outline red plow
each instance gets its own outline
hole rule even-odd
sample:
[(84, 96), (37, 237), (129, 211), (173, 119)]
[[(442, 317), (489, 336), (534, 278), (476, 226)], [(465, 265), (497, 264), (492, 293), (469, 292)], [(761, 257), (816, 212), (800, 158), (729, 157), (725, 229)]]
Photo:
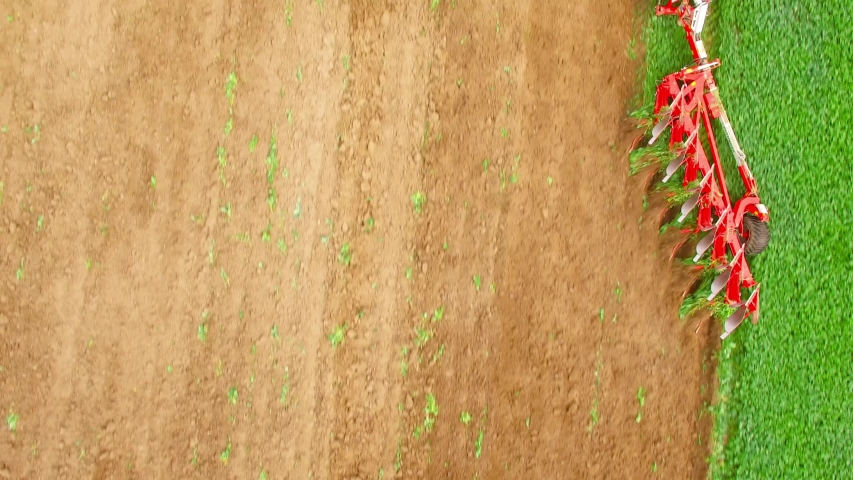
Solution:
[[(666, 76), (657, 88), (653, 114), (645, 125), (650, 134), (643, 138), (648, 143), (635, 151), (661, 151), (665, 132), (670, 132), (665, 155), (660, 155), (658, 168), (649, 177), (648, 181), (661, 179), (664, 186), (670, 186), (680, 176), (682, 197), (686, 199), (681, 206), (677, 223), (682, 224), (689, 216), (694, 225), (680, 229), (684, 237), (673, 252), (692, 239), (696, 239), (693, 261), (699, 269), (710, 269), (715, 278), (710, 284), (710, 292), (702, 292), (708, 305), (723, 303), (734, 311), (725, 322), (723, 340), (751, 315), (754, 324), (758, 321), (760, 288), (749, 268), (747, 258), (762, 252), (769, 242), (769, 212), (759, 199), (757, 186), (722, 103), (712, 72), (722, 64), (719, 59), (709, 61), (701, 36), (708, 10), (708, 2), (700, 0), (691, 5), (685, 0), (678, 2), (670, 0), (668, 4), (656, 7), (656, 15), (677, 15), (693, 54), (694, 64)], [(730, 197), (714, 131), (715, 123), (722, 129), (732, 151), (745, 194), (733, 202)], [(699, 263), (707, 254), (704, 265)]]

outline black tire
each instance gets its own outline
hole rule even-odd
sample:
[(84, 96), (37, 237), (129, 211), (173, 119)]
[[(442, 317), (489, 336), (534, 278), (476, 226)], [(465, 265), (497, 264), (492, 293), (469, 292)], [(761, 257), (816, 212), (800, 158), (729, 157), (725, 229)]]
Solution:
[(763, 222), (753, 215), (747, 214), (743, 218), (743, 227), (749, 234), (748, 238), (744, 247), (744, 254), (751, 256), (756, 255), (764, 251), (768, 244), (770, 239), (770, 233), (768, 224)]

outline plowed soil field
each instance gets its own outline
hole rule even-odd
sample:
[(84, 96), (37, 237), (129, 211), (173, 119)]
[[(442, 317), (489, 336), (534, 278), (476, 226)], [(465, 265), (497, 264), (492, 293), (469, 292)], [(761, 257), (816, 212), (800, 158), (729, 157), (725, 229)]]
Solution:
[(635, 85), (638, 62), (630, 59), (635, 6), (614, 0), (421, 0), (46, 1), (2, 3), (0, 38), (0, 409), (0, 479), (428, 479), (705, 478), (709, 419), (703, 410), (713, 390), (712, 345), (678, 319), (670, 265), (660, 252), (657, 230), (643, 221), (642, 191), (628, 179), (622, 126)]

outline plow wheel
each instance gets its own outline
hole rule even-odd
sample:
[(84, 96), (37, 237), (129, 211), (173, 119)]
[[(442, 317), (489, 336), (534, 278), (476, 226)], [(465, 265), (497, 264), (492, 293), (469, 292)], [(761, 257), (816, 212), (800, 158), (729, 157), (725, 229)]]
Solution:
[(748, 235), (744, 247), (744, 254), (752, 256), (761, 253), (768, 245), (770, 237), (769, 227), (767, 223), (763, 222), (753, 215), (747, 214), (743, 216), (743, 225), (744, 229)]

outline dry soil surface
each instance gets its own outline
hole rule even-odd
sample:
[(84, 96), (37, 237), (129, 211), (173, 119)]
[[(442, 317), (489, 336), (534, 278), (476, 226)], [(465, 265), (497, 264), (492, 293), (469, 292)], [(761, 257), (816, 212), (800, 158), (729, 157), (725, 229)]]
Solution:
[(669, 265), (658, 253), (657, 231), (642, 224), (642, 194), (629, 180), (620, 134), (639, 65), (626, 54), (636, 17), (632, 3), (613, 0), (279, 0), (212, 1), (116, 0), (14, 2), (2, 1), (0, 40), (0, 405), (0, 479), (291, 479), (704, 478), (712, 365), (710, 345), (677, 318)]

